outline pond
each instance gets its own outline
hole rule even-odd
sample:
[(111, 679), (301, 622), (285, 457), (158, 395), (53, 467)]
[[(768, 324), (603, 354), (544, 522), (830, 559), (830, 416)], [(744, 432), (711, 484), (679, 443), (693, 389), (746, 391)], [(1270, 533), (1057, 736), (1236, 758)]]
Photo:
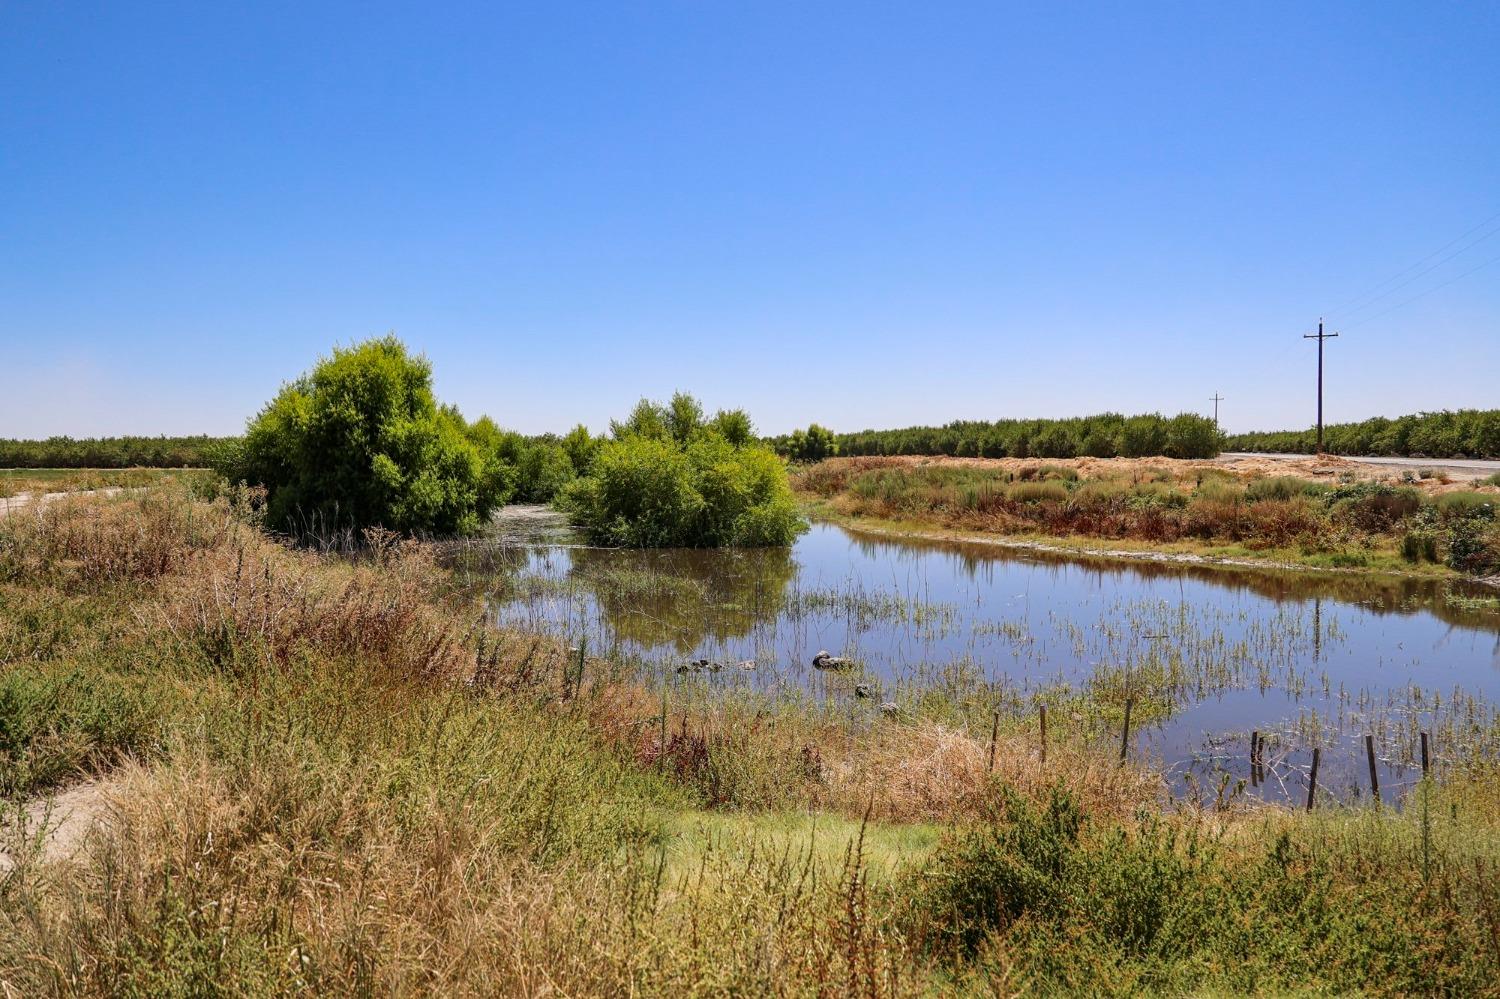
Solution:
[[(1302, 800), (1312, 746), (1321, 747), (1319, 786), (1346, 800), (1369, 791), (1364, 736), (1374, 737), (1383, 797), (1394, 800), (1419, 777), (1418, 731), (1431, 732), (1435, 758), (1446, 762), (1496, 752), (1493, 704), (1500, 693), (1500, 603), (1495, 590), (1429, 580), (1064, 557), (979, 543), (912, 541), (816, 523), (790, 550), (609, 550), (578, 545), (555, 519), (530, 508), (505, 517), (485, 559), (493, 618), (500, 625), (557, 634), (627, 659), (667, 680), (769, 692), (795, 687), (875, 720), (881, 703), (894, 702), (904, 711), (933, 696), (1024, 711), (1045, 700), (1073, 720), (1119, 731), (1127, 699), (1134, 711), (1128, 751), (1153, 757), (1182, 791), (1249, 777), (1250, 733), (1269, 737), (1265, 780), (1245, 791), (1269, 799)], [(812, 662), (820, 650), (851, 661), (847, 671), (817, 670)]]

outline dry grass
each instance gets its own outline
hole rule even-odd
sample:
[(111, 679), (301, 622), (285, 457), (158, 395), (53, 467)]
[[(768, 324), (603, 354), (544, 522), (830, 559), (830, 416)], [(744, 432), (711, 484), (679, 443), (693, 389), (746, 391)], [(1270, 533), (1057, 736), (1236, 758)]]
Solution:
[[(1482, 491), (1456, 491), (1433, 480), (1404, 482), (1366, 466), (1359, 472), (1340, 468), (1341, 458), (1277, 469), (1271, 475), (1230, 463), (1127, 459), (1078, 459), (1046, 462), (1008, 459), (856, 458), (830, 460), (798, 470), (793, 487), (834, 515), (984, 534), (1098, 538), (1154, 546), (1173, 545), (1231, 554), (1270, 553), (1277, 560), (1327, 567), (1408, 568), (1424, 548), (1402, 543), (1412, 531), (1435, 539), (1425, 549), (1456, 570), (1474, 572), (1467, 562), (1442, 554), (1450, 550), (1468, 551), (1474, 544), (1447, 531), (1440, 545), (1431, 531), (1432, 523), (1453, 521), (1444, 511), (1491, 509), (1500, 496)], [(1479, 543), (1500, 552), (1500, 535), (1492, 531)], [(1469, 560), (1483, 566), (1486, 557)]]
[(373, 564), (351, 565), (314, 553), (288, 551), (243, 527), (212, 548), (195, 553), (191, 563), (165, 583), (158, 599), (142, 616), (142, 624), (196, 650), (216, 666), (252, 671), (309, 650), (325, 655), (349, 655), (407, 679), (447, 682), (469, 678), (476, 666), (475, 637), (478, 620), (465, 621), (458, 607), (446, 606), (435, 585), (440, 575), (430, 551), (416, 542), (385, 543), (375, 551)]
[[(797, 699), (671, 701), (664, 743), (657, 696), (593, 658), (583, 663), (557, 641), (497, 634), (479, 626), (477, 607), (450, 589), (423, 549), (377, 536), (357, 562), (283, 548), (245, 524), (233, 506), (159, 493), (60, 506), (0, 527), (0, 595), (26, 591), (40, 596), (0, 604), (0, 725), (31, 774), (109, 769), (109, 812), (75, 862), (48, 863), (0, 819), (16, 868), (0, 876), (0, 993), (20, 995), (910, 995), (991, 990), (998, 980), (1038, 991), (1251, 990), (1476, 991), (1500, 959), (1483, 937), (1493, 894), (1471, 870), (1492, 871), (1497, 780), (1477, 770), (1437, 843), (1432, 888), (1412, 887), (1413, 845), (1423, 842), (1408, 819), (1367, 818), (1348, 828), (1279, 815), (1293, 846), (1246, 834), (1200, 855), (1157, 829), (1160, 779), (1059, 737), (1042, 767), (1032, 737), (1002, 733), (990, 776), (987, 744), (931, 722), (896, 718), (857, 728)], [(1006, 838), (1026, 808), (1044, 809), (1061, 794), (1093, 823), (1068, 849), (1067, 881)], [(929, 902), (982, 907), (993, 883), (1024, 883), (1040, 902), (983, 930), (977, 957), (926, 948), (938, 927), (974, 917)], [(938, 853), (894, 850), (914, 821), (951, 829)], [(709, 813), (722, 821), (712, 837), (683, 833), (684, 817)], [(834, 826), (832, 844), (793, 830), (809, 814)], [(1160, 819), (1195, 835), (1207, 825), (1191, 810)], [(41, 759), (50, 738), (68, 742), (64, 768)], [(1414, 949), (1415, 928), (1434, 919), (1443, 932)], [(1264, 929), (1250, 951), (1241, 923)], [(1144, 936), (1114, 934), (1111, 918)], [(884, 859), (873, 869), (866, 834)]]

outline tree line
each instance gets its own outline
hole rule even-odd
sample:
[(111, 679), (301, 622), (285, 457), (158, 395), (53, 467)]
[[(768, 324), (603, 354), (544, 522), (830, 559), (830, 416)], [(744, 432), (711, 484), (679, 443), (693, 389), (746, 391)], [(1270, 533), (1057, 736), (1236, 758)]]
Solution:
[(957, 421), (938, 427), (926, 426), (832, 434), (817, 425), (768, 441), (780, 454), (793, 460), (815, 460), (835, 454), (851, 456), (935, 455), (1001, 458), (1143, 457), (1210, 458), (1221, 452), (1224, 438), (1211, 419), (1187, 412), (1170, 417), (1157, 413), (1128, 416), (1106, 413), (1069, 419), (1005, 419), (993, 421)]
[[(1427, 412), (1392, 418), (1376, 417), (1361, 422), (1327, 425), (1324, 429), (1324, 450), (1332, 454), (1438, 458), (1500, 458), (1500, 410), (1461, 409), (1456, 411)], [(1228, 450), (1285, 453), (1312, 453), (1318, 448), (1315, 428), (1298, 431), (1257, 432), (1232, 435), (1227, 440)]]
[(191, 436), (130, 436), (99, 438), (79, 438), (56, 436), (41, 440), (0, 439), (0, 468), (110, 468), (155, 467), (161, 468), (208, 467), (214, 463), (218, 455), (239, 438), (195, 435)]

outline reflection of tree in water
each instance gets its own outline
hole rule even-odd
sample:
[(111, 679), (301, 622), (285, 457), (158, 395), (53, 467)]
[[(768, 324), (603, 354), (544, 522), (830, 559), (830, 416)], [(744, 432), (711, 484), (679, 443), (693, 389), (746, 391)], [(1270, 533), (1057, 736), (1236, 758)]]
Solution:
[(747, 636), (760, 624), (774, 622), (785, 606), (787, 589), (797, 570), (789, 548), (703, 549), (644, 550), (574, 549), (569, 577), (593, 594), (602, 619), (618, 640), (650, 648), (669, 644), (686, 655), (710, 639), (721, 642)]

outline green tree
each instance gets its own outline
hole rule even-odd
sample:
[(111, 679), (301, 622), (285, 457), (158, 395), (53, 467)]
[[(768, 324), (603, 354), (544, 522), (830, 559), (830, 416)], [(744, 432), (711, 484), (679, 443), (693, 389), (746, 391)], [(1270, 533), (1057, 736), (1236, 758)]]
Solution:
[(308, 373), (289, 384), (249, 423), (242, 447), (226, 459), (229, 476), (266, 486), (268, 522), (279, 529), (299, 530), (380, 525), (397, 531), (450, 533), (476, 530), (494, 504), (504, 499), (505, 489), (457, 410), (438, 408), (431, 387), (431, 366), (424, 357), (411, 355), (393, 335), (334, 350)]
[(783, 452), (794, 461), (814, 462), (837, 455), (839, 451), (838, 439), (833, 432), (813, 422), (805, 431), (801, 430), (794, 431), (785, 441)]
[(743, 409), (719, 410), (708, 424), (709, 428), (720, 435), (735, 447), (743, 447), (753, 442), (755, 437), (755, 429), (750, 417)]
[(561, 443), (575, 474), (583, 474), (587, 472), (600, 441), (593, 437), (586, 426), (578, 424), (564, 436)]
[[(803, 529), (781, 459), (751, 438), (738, 445), (715, 426), (687, 418), (702, 411), (692, 399), (691, 406), (675, 400), (671, 409), (643, 401), (625, 422), (613, 424), (614, 436), (597, 447), (587, 474), (573, 481), (559, 494), (558, 505), (597, 542), (624, 547), (695, 547), (787, 545)], [(681, 418), (660, 421), (661, 428), (696, 425), (681, 441), (674, 432), (650, 433), (642, 430), (656, 425), (654, 414), (674, 412)]]

